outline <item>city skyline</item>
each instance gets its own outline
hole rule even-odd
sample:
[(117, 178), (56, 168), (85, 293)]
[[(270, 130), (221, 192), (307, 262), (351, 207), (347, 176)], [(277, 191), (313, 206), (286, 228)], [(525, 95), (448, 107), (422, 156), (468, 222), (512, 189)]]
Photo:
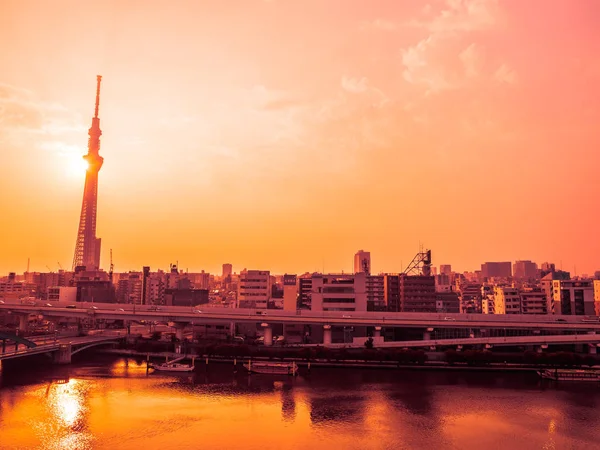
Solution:
[[(170, 5), (158, 2), (140, 18), (136, 4), (81, 5), (76, 2), (58, 2), (81, 18), (72, 22), (54, 5), (39, 5), (35, 15), (21, 2), (4, 2), (0, 24), (2, 77), (0, 81), (0, 141), (6, 174), (0, 180), (2, 210), (8, 212), (0, 238), (2, 272), (23, 271), (31, 257), (31, 271), (56, 270), (57, 261), (68, 268), (77, 228), (89, 118), (91, 82), (97, 72), (107, 77), (103, 89), (103, 153), (107, 158), (100, 180), (98, 230), (104, 241), (100, 267), (109, 268), (109, 248), (114, 249), (116, 270), (138, 270), (144, 265), (161, 267), (178, 260), (183, 268), (218, 273), (224, 260), (239, 268), (262, 268), (281, 273), (352, 270), (352, 255), (361, 247), (373, 253), (373, 273), (400, 271), (423, 243), (433, 250), (433, 261), (475, 271), (483, 261), (547, 260), (570, 272), (594, 274), (600, 245), (595, 226), (599, 214), (592, 207), (600, 191), (593, 177), (599, 138), (594, 129), (600, 115), (595, 99), (600, 72), (596, 58), (600, 45), (594, 38), (597, 3), (529, 2), (525, 5), (481, 0), (400, 5), (396, 2), (346, 3), (342, 14), (319, 2), (294, 3), (256, 1), (227, 7), (216, 3)], [(546, 12), (545, 21), (538, 21), (540, 7)], [(309, 22), (313, 34), (300, 33)], [(135, 33), (128, 27), (135, 16)], [(557, 54), (570, 55), (558, 63)]]

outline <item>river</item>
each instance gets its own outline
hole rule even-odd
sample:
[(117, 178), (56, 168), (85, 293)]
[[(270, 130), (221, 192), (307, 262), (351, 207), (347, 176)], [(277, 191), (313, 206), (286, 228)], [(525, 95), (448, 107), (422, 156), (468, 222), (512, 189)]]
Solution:
[(18, 373), (6, 368), (0, 372), (0, 449), (9, 449), (261, 449), (600, 449), (600, 388), (596, 385), (555, 385), (541, 382), (533, 374), (466, 373), (340, 369), (315, 369), (294, 379), (232, 372), (232, 366), (220, 364), (200, 365), (193, 375), (147, 375), (144, 361), (99, 356), (92, 360), (81, 361), (66, 367), (31, 367)]

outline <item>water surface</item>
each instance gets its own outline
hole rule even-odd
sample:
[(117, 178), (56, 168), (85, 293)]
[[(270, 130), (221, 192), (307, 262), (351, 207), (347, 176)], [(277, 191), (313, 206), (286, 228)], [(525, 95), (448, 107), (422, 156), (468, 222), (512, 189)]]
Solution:
[(442, 373), (438, 372), (319, 369), (295, 378), (234, 374), (230, 365), (212, 364), (192, 375), (147, 375), (144, 361), (101, 358), (64, 367), (30, 368), (17, 375), (6, 367), (0, 375), (0, 449), (179, 449), (186, 448), (233, 449), (492, 449), (600, 449), (600, 389), (595, 385), (556, 386), (542, 383), (533, 375), (476, 373)]

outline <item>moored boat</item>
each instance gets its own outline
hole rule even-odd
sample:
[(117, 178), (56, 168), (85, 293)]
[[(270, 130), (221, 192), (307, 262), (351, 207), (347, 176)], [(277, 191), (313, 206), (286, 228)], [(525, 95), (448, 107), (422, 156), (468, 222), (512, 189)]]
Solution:
[(192, 358), (192, 364), (182, 364), (177, 362), (182, 360), (186, 357), (184, 356), (170, 361), (166, 360), (165, 362), (160, 364), (148, 363), (148, 367), (152, 368), (157, 371), (178, 372), (190, 372), (194, 370), (194, 358)]
[(544, 369), (537, 372), (544, 379), (548, 379), (556, 381), (564, 381), (587, 382), (600, 382), (600, 371), (594, 370), (561, 369)]
[(263, 374), (282, 375), (287, 375), (294, 376), (298, 375), (298, 367), (295, 362), (287, 363), (259, 362), (249, 362), (243, 366), (251, 373)]
[(193, 371), (195, 367), (189, 364), (170, 363), (166, 363), (156, 364), (150, 363), (149, 367), (153, 368), (153, 369), (158, 371), (179, 372), (189, 372)]

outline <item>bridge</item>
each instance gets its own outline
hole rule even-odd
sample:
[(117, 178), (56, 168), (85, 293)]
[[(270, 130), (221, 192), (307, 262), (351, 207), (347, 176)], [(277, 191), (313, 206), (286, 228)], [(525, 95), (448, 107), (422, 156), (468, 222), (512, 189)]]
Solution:
[[(123, 320), (128, 322), (153, 321), (173, 324), (178, 338), (183, 339), (185, 327), (194, 324), (260, 323), (264, 331), (265, 345), (272, 345), (272, 324), (309, 324), (323, 327), (323, 345), (331, 345), (332, 327), (345, 327), (358, 326), (375, 328), (374, 337), (380, 338), (382, 328), (414, 328), (423, 330), (423, 340), (399, 342), (382, 342), (382, 346), (402, 346), (406, 347), (423, 346), (475, 344), (504, 345), (527, 345), (527, 337), (532, 339), (531, 344), (550, 342), (548, 333), (565, 334), (551, 343), (582, 343), (582, 336), (600, 332), (600, 319), (586, 316), (524, 315), (495, 315), (473, 314), (372, 312), (357, 311), (347, 312), (263, 310), (247, 309), (216, 308), (208, 305), (195, 307), (166, 307), (113, 304), (105, 303), (78, 303), (70, 305), (56, 302), (52, 304), (0, 304), (0, 310), (20, 316), (20, 327), (26, 328), (29, 314), (42, 315), (47, 318), (66, 318)], [(442, 344), (439, 340), (431, 340), (431, 332), (435, 329), (498, 330), (525, 330), (540, 336), (492, 337), (474, 337), (467, 339), (443, 339), (449, 343)], [(595, 342), (593, 337), (587, 337), (589, 343)], [(506, 339), (494, 343), (493, 339)]]
[[(64, 337), (60, 337), (53, 335), (48, 335), (29, 340), (18, 336), (5, 333), (0, 333), (0, 339), (3, 343), (0, 354), (0, 361), (19, 358), (21, 357), (39, 354), (48, 354), (52, 356), (55, 362), (62, 364), (67, 364), (71, 362), (71, 356), (89, 348), (101, 345), (118, 344), (121, 337), (121, 333), (124, 337), (124, 332), (111, 332), (106, 334), (89, 336), (74, 337), (70, 336)], [(14, 343), (14, 347), (11, 345), (6, 346), (7, 341)]]

